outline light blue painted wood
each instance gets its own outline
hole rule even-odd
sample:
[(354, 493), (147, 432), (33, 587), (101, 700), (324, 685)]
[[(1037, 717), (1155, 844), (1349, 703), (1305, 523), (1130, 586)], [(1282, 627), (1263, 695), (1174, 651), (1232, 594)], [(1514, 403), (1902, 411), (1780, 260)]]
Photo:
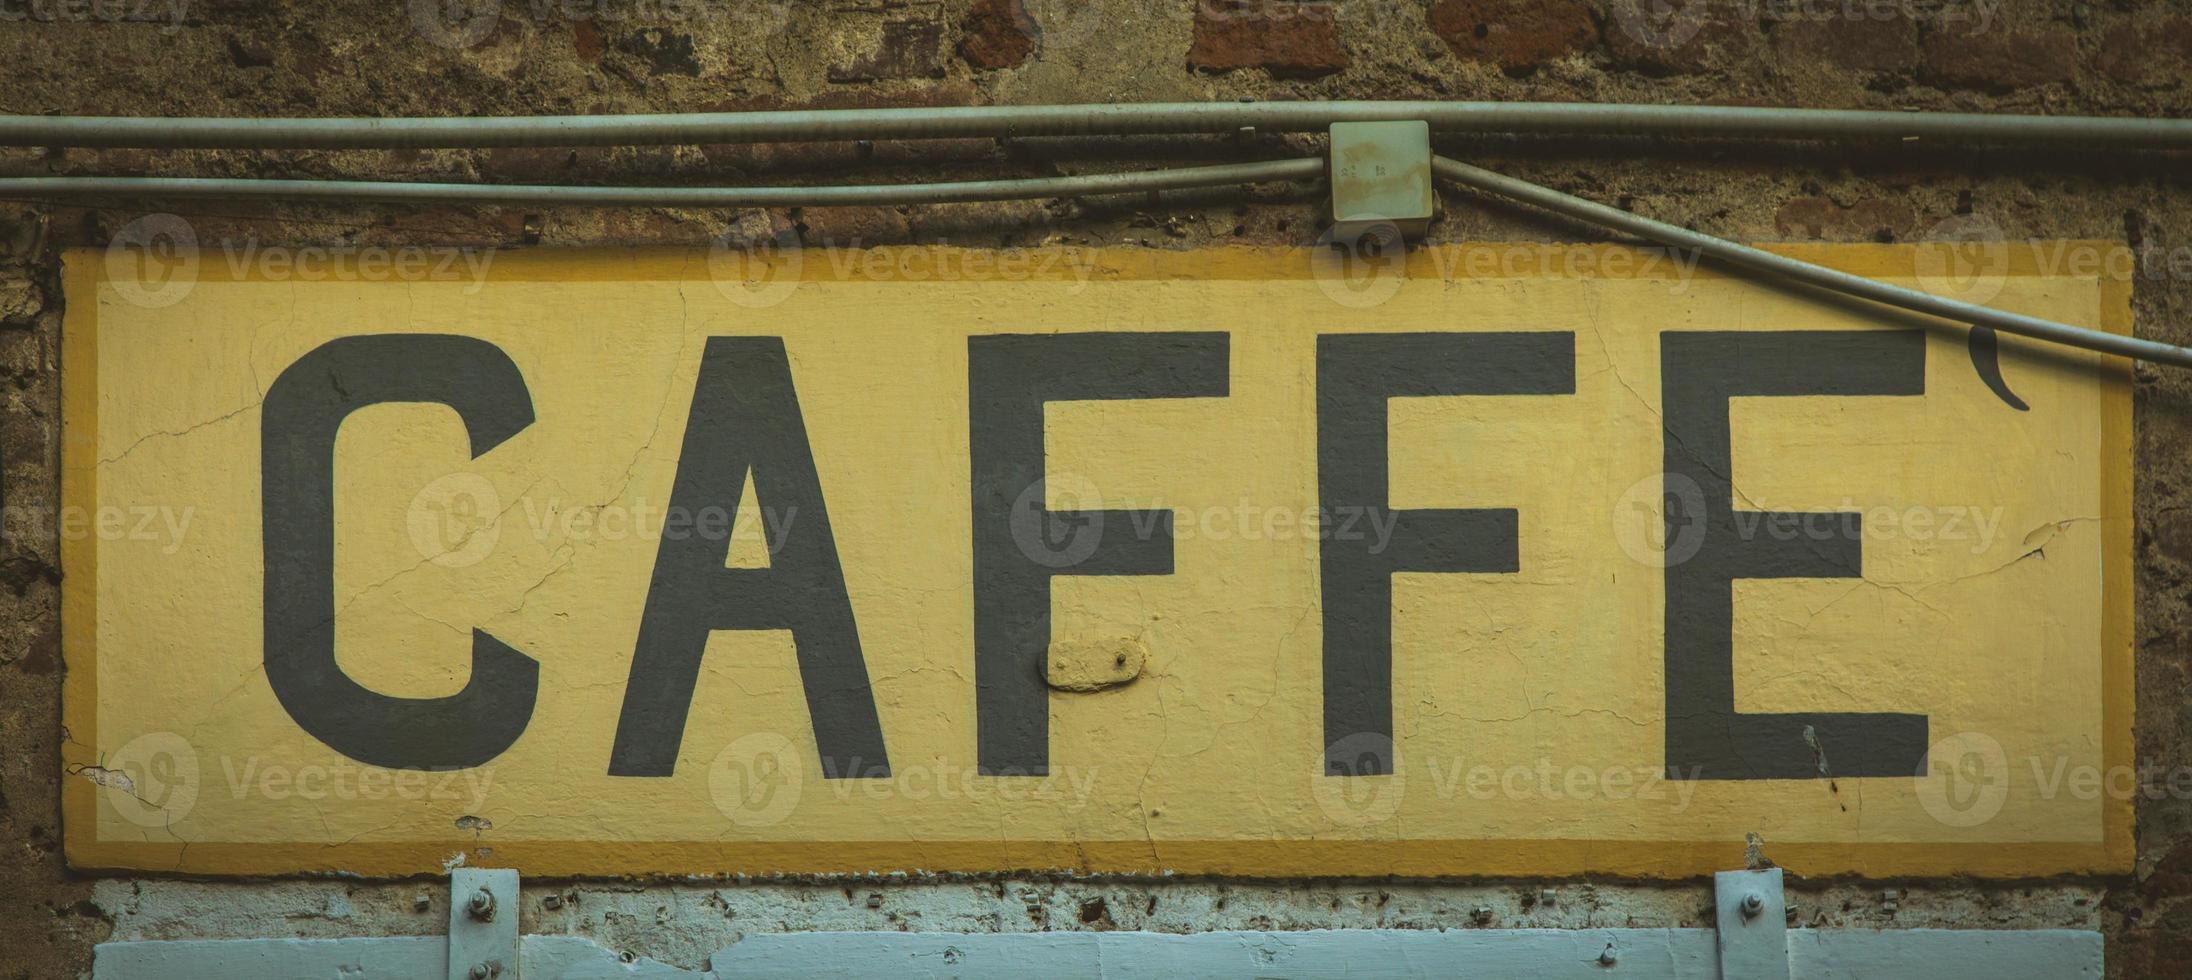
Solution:
[(442, 977), (447, 959), (447, 940), (441, 937), (367, 937), (338, 939), (273, 939), (109, 942), (95, 946), (93, 970), (94, 980), (418, 980)]
[[(519, 941), (522, 980), (747, 980), (751, 978), (923, 978), (1107, 980), (1136, 977), (1379, 978), (1490, 978), (1532, 980), (1720, 980), (1715, 929), (1458, 930), (1326, 930), (1291, 932), (1219, 932), (1179, 935), (1132, 932), (1070, 932), (998, 934), (837, 932), (754, 935), (713, 955), (708, 972), (694, 973), (644, 959), (629, 964), (584, 936), (523, 936)], [(1796, 930), (1786, 931), (1789, 975), (1800, 980), (2096, 980), (2102, 975), (2103, 943), (2099, 933), (2069, 930)], [(448, 944), (438, 937), (373, 937), (333, 940), (290, 939), (114, 942), (96, 947), (94, 980), (411, 980), (445, 975)]]
[[(1005, 934), (819, 933), (754, 935), (714, 955), (711, 964), (719, 976), (745, 978), (946, 978), (1014, 980), (1035, 975), (1062, 980), (1141, 977), (1412, 978), (1674, 978), (1709, 980), (1720, 977), (1711, 930), (1325, 930), (1290, 932), (1218, 932), (1176, 935), (1137, 932)], [(1615, 952), (1613, 967), (1599, 962), (1609, 947)]]
[(2096, 980), (2103, 976), (2104, 942), (2099, 932), (2076, 930), (2023, 930), (2019, 931), (1923, 929), (1863, 930), (1791, 930), (1787, 935), (1792, 974), (1801, 980), (2021, 980), (2025, 978), (2057, 980)]

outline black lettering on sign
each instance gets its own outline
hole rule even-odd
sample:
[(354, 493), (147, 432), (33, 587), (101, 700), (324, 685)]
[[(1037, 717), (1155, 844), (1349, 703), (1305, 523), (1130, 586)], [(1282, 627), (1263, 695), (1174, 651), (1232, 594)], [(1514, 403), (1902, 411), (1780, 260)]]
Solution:
[[(889, 765), (871, 688), (818, 477), (781, 337), (711, 337), (704, 350), (671, 497), (671, 515), (693, 515), (728, 503), (731, 519), (720, 523), (723, 532), (670, 533), (666, 523), (647, 597), (608, 771), (619, 776), (669, 776), (674, 770), (706, 640), (714, 630), (790, 630), (825, 777), (887, 777)], [(784, 516), (762, 523), (774, 532), (768, 568), (727, 568), (731, 525), (741, 505)], [(757, 501), (740, 500), (750, 470)]]
[(1059, 575), (1166, 575), (1174, 570), (1171, 511), (1049, 511), (1045, 502), (1044, 404), (1053, 401), (1202, 397), (1225, 397), (1229, 392), (1229, 336), (1221, 331), (978, 336), (968, 338), (973, 572), (978, 765), (983, 774), (1036, 776), (1048, 774), (1048, 692), (1042, 673), (1051, 641), (1050, 578)]
[(1827, 779), (1822, 753), (1834, 776), (1908, 776), (1921, 773), (1927, 745), (1928, 716), (1896, 713), (1737, 713), (1733, 672), (1733, 582), (1738, 579), (1855, 578), (1862, 575), (1862, 520), (1857, 513), (1734, 512), (1729, 403), (1733, 397), (1923, 395), (1926, 344), (1920, 331), (1769, 332), (1669, 332), (1662, 336), (1663, 481), (1666, 504), (1665, 633), (1666, 763), (1670, 779)]
[(1498, 333), (1334, 334), (1317, 338), (1317, 455), (1321, 532), (1325, 773), (1334, 776), (1386, 775), (1392, 773), (1392, 575), (1397, 572), (1519, 572), (1517, 509), (1391, 509), (1389, 504), (1388, 401), (1393, 397), (1574, 394), (1574, 335), (1569, 332)]
[(372, 335), (332, 340), (289, 365), (269, 388), (262, 408), (262, 463), (264, 586), (264, 668), (276, 698), (301, 728), (340, 753), (369, 765), (413, 769), (481, 766), (508, 748), (528, 726), (537, 695), (538, 663), (475, 627), (470, 678), (458, 694), (436, 698), (397, 698), (366, 689), (343, 672), (335, 658), (333, 467), (337, 434), (346, 417), (361, 408), (391, 401), (449, 405), (465, 424), (474, 459), (491, 450), (534, 422), (532, 401), (521, 374), (502, 349), (479, 339), (447, 335)]

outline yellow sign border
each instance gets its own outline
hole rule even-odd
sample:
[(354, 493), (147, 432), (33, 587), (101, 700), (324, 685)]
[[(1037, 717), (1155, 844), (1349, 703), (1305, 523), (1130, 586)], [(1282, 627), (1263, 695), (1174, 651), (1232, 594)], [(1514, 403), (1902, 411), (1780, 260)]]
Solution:
[[(344, 844), (104, 841), (96, 839), (99, 784), (85, 771), (103, 761), (97, 756), (96, 536), (62, 540), (61, 629), (65, 664), (62, 744), (64, 853), (71, 868), (145, 870), (214, 875), (338, 874), (389, 877), (436, 873), (455, 856), (536, 876), (685, 876), (699, 874), (831, 874), (897, 870), (939, 872), (1066, 871), (1095, 874), (1155, 874), (1183, 868), (1198, 874), (1256, 877), (1695, 876), (1744, 865), (1744, 841), (1463, 840), (861, 841), (758, 843), (449, 840)], [(1804, 875), (2029, 877), (2129, 873), (2135, 859), (2134, 800), (2104, 798), (2102, 842), (1958, 843), (1767, 843), (1775, 863)], [(2105, 406), (2102, 433), (2103, 540), (2102, 715), (2104, 768), (2133, 766), (2134, 620), (2131, 398)], [(82, 248), (65, 253), (61, 356), (62, 506), (94, 508), (98, 378), (69, 365), (97, 365), (98, 288), (106, 279), (105, 250)], [(1312, 267), (1308, 249), (1226, 247), (1184, 252), (1144, 249), (1085, 250), (1076, 256), (1080, 271), (1104, 280), (1309, 278)], [(486, 281), (705, 281), (704, 254), (690, 249), (585, 248), (512, 251), (486, 269)], [(1593, 278), (1670, 278), (1679, 271), (1625, 246), (1517, 243), (1432, 246), (1463, 251), (1442, 268), (1472, 271), (1468, 250), (1494, 251), (1493, 278), (1563, 276), (1585, 268)], [(1863, 276), (1908, 276), (1908, 245), (1760, 245), (1765, 249)], [(2132, 333), (2130, 254), (2122, 243), (2089, 241), (2062, 254), (2100, 255), (2101, 329)], [(899, 246), (880, 249), (899, 279), (948, 248)], [(841, 268), (871, 278), (869, 263), (803, 262), (795, 272), (803, 279), (835, 280)], [(2048, 275), (2036, 250), (2010, 249), (2006, 276)], [(1436, 275), (1428, 250), (1417, 249), (1406, 263), (1410, 278)], [(226, 263), (200, 262), (199, 281), (235, 281)], [(1070, 278), (1073, 269), (1030, 263), (1028, 278)], [(1689, 273), (1699, 279), (1734, 276), (1702, 264)], [(2129, 384), (2128, 362), (2110, 366)]]

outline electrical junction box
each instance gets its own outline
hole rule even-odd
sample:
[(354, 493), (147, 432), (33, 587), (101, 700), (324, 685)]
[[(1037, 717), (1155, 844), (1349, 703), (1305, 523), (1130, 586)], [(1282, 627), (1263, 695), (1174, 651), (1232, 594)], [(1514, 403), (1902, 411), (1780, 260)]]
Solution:
[(1402, 121), (1335, 123), (1330, 128), (1330, 156), (1333, 217), (1332, 241), (1353, 243), (1383, 226), (1392, 226), (1406, 239), (1420, 238), (1426, 231), (1436, 205), (1431, 183), (1431, 153), (1427, 121)]

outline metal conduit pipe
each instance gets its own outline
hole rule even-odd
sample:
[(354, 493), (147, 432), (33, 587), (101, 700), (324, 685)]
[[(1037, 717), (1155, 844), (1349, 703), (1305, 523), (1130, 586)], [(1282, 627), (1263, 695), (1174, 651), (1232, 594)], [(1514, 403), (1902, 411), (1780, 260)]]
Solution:
[(427, 183), (381, 181), (273, 179), (82, 177), (0, 178), (0, 198), (84, 197), (333, 199), (390, 203), (515, 203), (549, 205), (631, 205), (696, 207), (881, 205), (1012, 200), (1155, 191), (1266, 182), (1321, 180), (1326, 163), (1320, 157), (1157, 170), (1041, 178), (875, 185), (712, 187), (665, 187)]
[(454, 148), (517, 146), (644, 145), (853, 140), (1224, 133), (1247, 127), (1276, 132), (1320, 132), (1337, 122), (1426, 120), (1435, 132), (1451, 133), (1861, 140), (1929, 139), (1983, 143), (2050, 144), (2095, 149), (2192, 148), (2192, 120), (1714, 106), (1452, 101), (1311, 101), (1275, 102), (1106, 104), (768, 111), (727, 113), (426, 118), (193, 118), (0, 115), (0, 146), (271, 149)]
[(2077, 326), (1968, 303), (1812, 264), (1682, 228), (1447, 158), (1433, 156), (1433, 173), (1478, 191), (1530, 204), (1568, 217), (1622, 231), (1669, 246), (1693, 250), (1743, 268), (1930, 315), (2084, 349), (2182, 367), (2192, 367), (2192, 349)]

